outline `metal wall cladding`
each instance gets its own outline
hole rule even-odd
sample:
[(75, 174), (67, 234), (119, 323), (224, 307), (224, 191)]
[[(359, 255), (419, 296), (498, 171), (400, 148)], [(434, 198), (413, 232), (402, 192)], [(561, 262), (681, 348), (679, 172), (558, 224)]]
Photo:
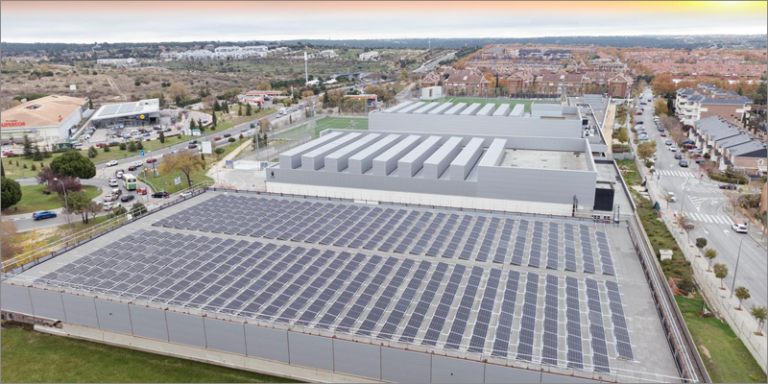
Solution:
[(290, 358), (291, 364), (315, 368), (330, 371), (334, 371), (333, 350), (333, 340), (329, 338), (293, 333), (289, 333), (290, 353)]
[(64, 294), (62, 296), (66, 316), (66, 322), (97, 328), (99, 327), (94, 298)]
[[(61, 294), (58, 292), (29, 288), (29, 292), (31, 297), (35, 316), (37, 316), (64, 321), (66, 320)], [(5, 290), (7, 286), (3, 286), (2, 289)]]
[(130, 312), (134, 335), (137, 336), (155, 339), (165, 341), (169, 340), (165, 314), (165, 311), (151, 308), (136, 306), (130, 306)]
[(541, 373), (539, 372), (492, 365), (487, 365), (485, 375), (485, 383), (539, 383), (541, 378)]
[(484, 382), (484, 372), (485, 364), (478, 362), (457, 359), (439, 356), (432, 356), (432, 383), (480, 383)]
[(123, 303), (113, 302), (96, 299), (95, 302), (100, 327), (103, 329), (126, 334), (132, 334), (131, 322), (128, 304)]
[(409, 383), (426, 383), (431, 382), (431, 355), (428, 354), (394, 349), (382, 348), (382, 381)]
[(285, 363), (289, 363), (288, 342), (288, 338), (287, 331), (271, 329), (245, 325), (245, 333), (248, 355), (251, 356)]
[(27, 287), (18, 286), (6, 284), (3, 284), (0, 290), (0, 302), (2, 302), (2, 309), (9, 311), (32, 315), (33, 311), (32, 303)]
[(334, 359), (336, 372), (345, 373), (358, 376), (377, 379), (381, 379), (381, 348), (373, 345), (343, 341), (336, 339), (334, 342)]
[(207, 348), (244, 355), (246, 354), (246, 348), (244, 326), (243, 324), (205, 318), (205, 328), (207, 344)]
[(172, 342), (202, 347), (206, 348), (206, 339), (204, 327), (203, 318), (171, 312), (166, 312), (167, 323), (170, 341)]

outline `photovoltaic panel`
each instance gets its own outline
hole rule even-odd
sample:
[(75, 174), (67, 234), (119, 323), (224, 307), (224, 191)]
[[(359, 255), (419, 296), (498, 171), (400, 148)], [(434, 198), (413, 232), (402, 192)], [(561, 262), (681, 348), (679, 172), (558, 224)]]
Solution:
[(517, 360), (532, 361), (535, 329), (536, 313), (538, 294), (539, 275), (528, 272), (524, 296), (524, 300), (522, 310), (521, 325), (517, 350)]
[(520, 222), (511, 260), (511, 264), (516, 265), (522, 265), (525, 247), (526, 240), (528, 235), (529, 228), (529, 224), (527, 220), (520, 220)]
[(509, 348), (509, 342), (511, 335), (515, 309), (517, 292), (520, 278), (520, 273), (515, 271), (509, 271), (505, 291), (497, 324), (495, 337), (492, 354), (493, 356), (502, 357), (507, 357)]
[(585, 279), (587, 298), (587, 303), (589, 310), (589, 315), (591, 340), (591, 344), (593, 355), (593, 364), (595, 372), (610, 372), (610, 367), (609, 363), (607, 346), (604, 327), (598, 286), (595, 280), (588, 278)]
[(493, 314), (493, 310), (495, 305), (497, 292), (501, 276), (501, 269), (492, 268), (486, 285), (473, 332), (468, 349), (469, 352), (483, 353), (485, 343)]
[(546, 264), (547, 268), (555, 270), (559, 269), (559, 262), (558, 258), (560, 253), (559, 242), (559, 225), (556, 223), (550, 223), (549, 226), (548, 239), (547, 256), (547, 260)]
[[(330, 263), (328, 267), (324, 269), (318, 277), (312, 280), (309, 288), (301, 290), (300, 293), (280, 315), (274, 321), (287, 322), (295, 318), (297, 314), (320, 290), (331, 277), (338, 272), (342, 265), (352, 256), (346, 252), (342, 252)], [(355, 262), (350, 262), (340, 275), (345, 273), (348, 275), (352, 273), (349, 269), (353, 270), (359, 265), (359, 261)], [(358, 260), (362, 259), (362, 255), (358, 255), (360, 256)]]
[(613, 326), (613, 330), (616, 341), (616, 350), (619, 357), (629, 360), (634, 360), (627, 324), (619, 291), (618, 284), (612, 281), (606, 281), (605, 284), (609, 301), (609, 307), (611, 311), (611, 315)]
[[(399, 340), (402, 342), (413, 343), (416, 337), (434, 298), (442, 285), (442, 282), (449, 267), (448, 264), (440, 262), (436, 268), (429, 281), (406, 325)], [(380, 338), (390, 339), (390, 334), (383, 332), (379, 334)]]
[(598, 251), (600, 258), (602, 269), (603, 274), (613, 276), (615, 275), (614, 267), (607, 236), (604, 232), (600, 231), (596, 231), (595, 233), (598, 247)]
[(583, 370), (583, 356), (580, 311), (578, 280), (570, 276), (566, 276), (566, 315), (567, 345), (568, 349), (567, 354), (567, 367)]
[(395, 295), (408, 274), (415, 263), (412, 259), (407, 259), (402, 262), (400, 267), (381, 294), (371, 310), (369, 311), (368, 315), (359, 328), (357, 334), (360, 335), (369, 336), (378, 323), (378, 322), (384, 314), (392, 299)]
[(446, 240), (450, 238), (453, 229), (456, 225), (458, 221), (459, 215), (451, 214), (435, 240), (434, 241), (429, 248), (426, 253), (427, 256), (437, 256), (438, 252), (441, 250), (444, 245)]
[(431, 266), (430, 261), (422, 261), (402, 294), (396, 303), (392, 311), (384, 324), (378, 334), (378, 338), (390, 339), (395, 333), (400, 323), (404, 317), (411, 303), (418, 293), (418, 289), (421, 285)]
[(462, 343), (463, 339), (463, 335), (466, 329), (468, 320), (471, 313), (473, 304), (484, 272), (483, 268), (475, 266), (473, 267), (461, 300), (452, 324), (446, 341), (445, 348), (458, 349)]
[(557, 366), (558, 360), (558, 288), (559, 282), (557, 276), (547, 274), (546, 278), (545, 295), (544, 320), (542, 338), (542, 364)]
[(464, 215), (456, 230), (446, 248), (443, 252), (442, 257), (449, 258), (453, 258), (455, 254), (458, 249), (459, 245), (463, 238), (472, 220), (472, 216)]
[(414, 247), (411, 249), (410, 254), (419, 255), (423, 253), (429, 241), (432, 237), (436, 236), (438, 230), (445, 219), (447, 215), (443, 213), (438, 213), (433, 221), (429, 225), (425, 230)]
[(506, 259), (510, 245), (510, 240), (514, 225), (514, 219), (505, 219), (504, 226), (503, 226), (499, 240), (499, 243), (497, 247), (494, 255), (493, 262), (503, 264)]
[(450, 277), (431, 322), (423, 338), (422, 344), (427, 345), (435, 346), (446, 320), (464, 274), (466, 270), (465, 265), (456, 265)]
[(472, 228), (461, 252), (458, 259), (466, 260), (470, 260), (475, 250), (475, 246), (479, 239), (486, 222), (486, 218), (481, 216), (476, 218), (475, 222)]
[(492, 218), (486, 231), (482, 242), (479, 250), (476, 255), (475, 260), (483, 262), (487, 261), (490, 255), (492, 246), (493, 246), (496, 233), (501, 222), (499, 218), (496, 217)]

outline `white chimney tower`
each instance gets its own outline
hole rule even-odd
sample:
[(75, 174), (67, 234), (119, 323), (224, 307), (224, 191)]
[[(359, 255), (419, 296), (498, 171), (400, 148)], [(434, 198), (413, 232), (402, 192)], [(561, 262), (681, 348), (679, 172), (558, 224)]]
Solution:
[(305, 84), (308, 83), (308, 67), (307, 62), (308, 58), (306, 50), (304, 53), (305, 67)]

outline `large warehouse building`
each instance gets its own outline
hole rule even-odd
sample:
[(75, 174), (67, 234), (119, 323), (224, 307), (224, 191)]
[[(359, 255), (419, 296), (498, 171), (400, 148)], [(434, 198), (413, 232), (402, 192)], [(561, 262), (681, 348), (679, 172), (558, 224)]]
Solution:
[(147, 99), (134, 102), (123, 103), (104, 105), (95, 112), (89, 121), (92, 127), (99, 128), (120, 128), (149, 126), (160, 123), (160, 108), (159, 99)]
[(57, 324), (61, 328), (38, 326), (38, 330), (309, 381), (462, 382), (512, 383), (517, 382), (664, 382), (681, 380), (676, 361), (687, 358), (669, 347), (670, 323), (660, 320), (642, 260), (630, 245), (636, 240), (625, 225), (607, 225), (567, 218), (522, 216), (497, 212), (365, 204), (349, 201), (249, 194), (231, 194), (210, 191), (132, 223), (5, 280), (1, 291), (4, 316)]
[(83, 114), (88, 108), (88, 99), (57, 95), (52, 95), (26, 102), (2, 112), (1, 132), (4, 139), (19, 137), (26, 135), (48, 145), (69, 140), (72, 130), (83, 119)]

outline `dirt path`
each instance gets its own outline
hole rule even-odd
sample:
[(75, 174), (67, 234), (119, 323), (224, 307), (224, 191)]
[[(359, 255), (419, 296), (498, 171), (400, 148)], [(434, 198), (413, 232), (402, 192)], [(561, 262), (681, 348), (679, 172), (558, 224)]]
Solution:
[(111, 77), (107, 77), (107, 80), (112, 88), (125, 100), (127, 101), (128, 99), (125, 94), (121, 92), (114, 81)]

